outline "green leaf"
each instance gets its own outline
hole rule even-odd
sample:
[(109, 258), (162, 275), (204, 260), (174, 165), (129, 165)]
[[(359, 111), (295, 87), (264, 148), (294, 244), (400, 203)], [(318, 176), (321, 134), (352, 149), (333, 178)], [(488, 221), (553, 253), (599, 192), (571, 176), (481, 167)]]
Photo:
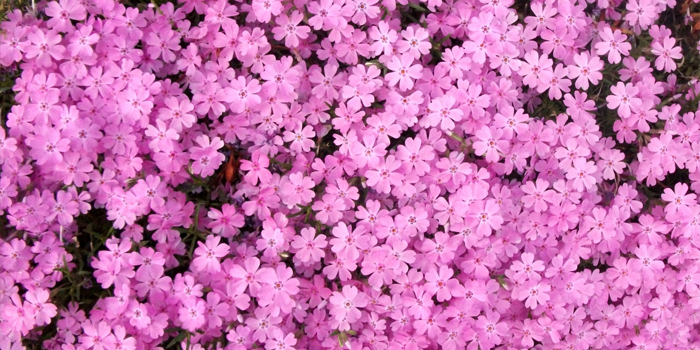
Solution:
[(189, 332), (182, 332), (179, 334), (169, 342), (166, 346), (166, 348), (170, 348), (179, 343), (187, 337), (188, 333)]
[(408, 6), (414, 9), (419, 12), (424, 13), (428, 12), (429, 11), (425, 8), (424, 8), (417, 4), (412, 3)]
[(338, 341), (339, 345), (341, 348), (344, 347), (344, 346), (348, 339), (348, 337), (347, 333), (343, 332), (341, 332), (338, 336)]

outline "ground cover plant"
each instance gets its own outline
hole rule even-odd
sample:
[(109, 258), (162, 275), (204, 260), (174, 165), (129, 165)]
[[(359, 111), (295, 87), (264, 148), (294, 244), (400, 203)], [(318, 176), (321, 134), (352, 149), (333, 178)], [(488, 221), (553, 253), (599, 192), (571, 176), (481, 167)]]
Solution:
[(20, 0), (3, 2), (0, 29), (0, 349), (256, 349), (279, 350), (302, 349), (700, 349), (700, 170), (699, 55), (700, 5), (692, 0), (575, 0), (553, 1), (474, 0), (151, 0), (63, 0), (47, 2)]

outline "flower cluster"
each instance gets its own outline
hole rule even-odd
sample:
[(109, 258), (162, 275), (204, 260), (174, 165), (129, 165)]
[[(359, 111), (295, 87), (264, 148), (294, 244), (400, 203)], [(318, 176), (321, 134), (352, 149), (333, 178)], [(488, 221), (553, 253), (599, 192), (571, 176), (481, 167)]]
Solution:
[(363, 349), (700, 349), (700, 204), (694, 191), (700, 191), (700, 115), (698, 108), (697, 51), (674, 35), (692, 26), (677, 23), (695, 2), (670, 0), (539, 0), (528, 2), (509, 0), (185, 0), (129, 7), (115, 0), (61, 0), (40, 3), (25, 13), (16, 9), (0, 27), (0, 66), (18, 75), (14, 83), (15, 102), (0, 127), (0, 210), (3, 235), (0, 245), (0, 349), (124, 350), (145, 349)]

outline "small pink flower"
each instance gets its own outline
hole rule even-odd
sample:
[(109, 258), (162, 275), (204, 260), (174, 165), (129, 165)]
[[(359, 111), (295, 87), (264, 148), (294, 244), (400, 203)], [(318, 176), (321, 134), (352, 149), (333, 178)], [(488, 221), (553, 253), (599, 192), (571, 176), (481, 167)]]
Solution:
[(195, 271), (199, 272), (203, 271), (209, 273), (219, 272), (221, 269), (219, 259), (225, 256), (229, 253), (230, 249), (227, 244), (219, 244), (221, 237), (219, 236), (211, 235), (206, 238), (206, 243), (198, 242), (198, 248), (194, 250), (195, 257), (192, 262), (192, 266)]
[(320, 261), (325, 256), (325, 252), (323, 250), (328, 243), (324, 234), (319, 234), (317, 237), (315, 229), (311, 228), (305, 228), (301, 230), (300, 235), (295, 237), (291, 244), (291, 247), (297, 250), (294, 257), (297, 258), (303, 263), (314, 263)]

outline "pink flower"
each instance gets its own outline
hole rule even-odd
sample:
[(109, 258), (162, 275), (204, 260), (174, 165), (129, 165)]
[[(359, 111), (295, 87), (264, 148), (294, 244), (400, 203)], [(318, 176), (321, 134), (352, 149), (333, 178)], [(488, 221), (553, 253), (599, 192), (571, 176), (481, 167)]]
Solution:
[(400, 267), (400, 263), (394, 256), (390, 255), (390, 251), (384, 247), (375, 247), (365, 257), (362, 262), (362, 267), (361, 271), (363, 275), (369, 276), (368, 283), (373, 289), (380, 290), (382, 286), (391, 284), (392, 280), (396, 277), (398, 268)]
[(558, 100), (562, 98), (562, 91), (568, 93), (570, 90), (571, 81), (568, 79), (564, 79), (568, 76), (568, 70), (561, 63), (556, 66), (553, 72), (544, 73), (543, 77), (544, 83), (539, 85), (537, 91), (541, 93), (549, 88), (548, 96), (550, 99), (554, 99)]
[(667, 37), (663, 39), (663, 45), (657, 41), (653, 42), (651, 46), (652, 50), (651, 50), (654, 55), (658, 56), (655, 62), (655, 66), (658, 71), (663, 69), (667, 72), (673, 72), (676, 68), (676, 64), (673, 60), (682, 58), (682, 50), (679, 46), (674, 46), (676, 42), (675, 38)]
[(488, 95), (482, 94), (482, 87), (478, 84), (470, 84), (464, 80), (460, 80), (458, 83), (458, 89), (456, 93), (459, 101), (462, 101), (462, 106), (460, 107), (463, 111), (465, 116), (471, 116), (475, 119), (482, 118), (485, 113), (485, 109), (489, 107), (491, 103), (491, 99)]
[(160, 152), (161, 150), (168, 151), (172, 149), (172, 142), (179, 140), (179, 135), (177, 131), (173, 128), (168, 128), (161, 119), (156, 120), (157, 128), (153, 125), (149, 125), (147, 130), (145, 131), (145, 135), (154, 139), (149, 143), (149, 147), (156, 152)]
[(263, 278), (264, 274), (259, 270), (260, 264), (260, 260), (255, 257), (249, 257), (243, 261), (243, 266), (237, 264), (232, 266), (229, 273), (233, 279), (229, 283), (236, 294), (242, 294), (248, 289), (251, 296), (256, 296), (262, 287)]
[(376, 26), (370, 27), (368, 31), (370, 38), (374, 41), (371, 46), (371, 50), (373, 51), (374, 55), (385, 54), (392, 54), (393, 45), (392, 44), (396, 42), (398, 36), (397, 32), (393, 29), (391, 29), (388, 23), (382, 20)]
[(475, 323), (475, 327), (479, 334), (478, 342), (481, 347), (485, 349), (489, 349), (502, 343), (502, 337), (506, 336), (509, 327), (507, 323), (503, 322), (499, 322), (500, 316), (497, 312), (487, 311), (485, 315), (479, 316)]
[(270, 227), (263, 230), (262, 229), (261, 238), (256, 241), (258, 251), (264, 251), (264, 256), (268, 257), (272, 257), (277, 256), (277, 254), (285, 250), (288, 245), (284, 237), (283, 231), (278, 228), (274, 228)]
[(354, 157), (353, 159), (359, 168), (362, 168), (366, 166), (373, 167), (378, 165), (381, 157), (382, 157), (387, 153), (386, 148), (388, 145), (384, 143), (378, 142), (377, 137), (371, 134), (365, 134), (363, 137), (363, 143), (358, 142), (350, 145)]
[(436, 296), (438, 302), (441, 302), (451, 300), (453, 296), (455, 297), (464, 295), (466, 291), (456, 278), (452, 278), (454, 275), (454, 271), (445, 265), (439, 266), (439, 271), (432, 267), (425, 275), (426, 284), (424, 286), (425, 290), (429, 293)]
[(606, 271), (606, 272), (614, 282), (615, 286), (624, 290), (629, 286), (633, 286), (635, 287), (640, 285), (642, 281), (642, 277), (632, 260), (628, 260), (623, 257), (618, 257), (613, 263), (613, 267)]
[(387, 66), (392, 72), (385, 75), (385, 77), (389, 86), (394, 86), (398, 83), (401, 91), (406, 91), (412, 89), (414, 84), (413, 80), (418, 79), (422, 77), (422, 67), (420, 64), (412, 65), (414, 58), (412, 54), (403, 54), (394, 56)]
[(55, 129), (51, 129), (44, 127), (37, 127), (34, 131), (34, 136), (30, 137), (27, 142), (31, 147), (30, 154), (36, 161), (37, 165), (53, 164), (63, 161), (63, 153), (69, 152), (70, 146), (70, 140), (62, 137), (59, 131)]
[(574, 61), (576, 65), (572, 65), (568, 67), (568, 77), (572, 79), (576, 78), (575, 86), (576, 88), (586, 90), (589, 86), (589, 82), (596, 86), (603, 76), (600, 72), (604, 65), (598, 56), (590, 55), (590, 58), (588, 52), (583, 52), (574, 56)]
[(629, 51), (632, 47), (630, 43), (626, 42), (627, 36), (621, 33), (620, 29), (617, 29), (613, 32), (610, 26), (606, 27), (599, 33), (601, 41), (594, 45), (598, 55), (608, 54), (608, 60), (611, 64), (615, 64), (621, 62), (621, 54), (626, 56), (629, 55)]
[(206, 322), (206, 315), (205, 313), (207, 306), (204, 300), (197, 298), (188, 298), (183, 300), (182, 305), (179, 309), (179, 320), (182, 324), (183, 328), (191, 332), (195, 332), (198, 329), (202, 328)]
[(316, 212), (316, 218), (320, 223), (331, 225), (339, 221), (343, 216), (343, 212), (346, 208), (344, 200), (336, 196), (325, 194), (320, 201), (316, 201), (311, 208)]
[[(329, 312), (338, 320), (345, 320), (345, 325), (349, 327), (349, 323), (353, 323), (360, 319), (361, 315), (359, 308), (364, 308), (368, 302), (365, 293), (360, 292), (356, 287), (349, 285), (345, 285), (342, 289), (342, 293), (338, 292), (333, 292), (329, 299), (330, 303), (335, 306)], [(350, 330), (349, 329), (342, 329), (344, 330)]]
[(331, 250), (339, 256), (351, 259), (357, 259), (360, 255), (360, 251), (369, 248), (369, 237), (365, 235), (366, 231), (363, 226), (358, 226), (354, 230), (341, 221), (337, 226), (333, 228), (332, 233), (336, 238), (330, 239)]
[(534, 254), (530, 253), (523, 253), (521, 256), (522, 261), (514, 261), (511, 266), (511, 270), (515, 272), (514, 278), (521, 283), (525, 282), (526, 280), (539, 281), (541, 280), (540, 272), (545, 270), (544, 263), (540, 260), (534, 261)]
[(51, 319), (57, 314), (57, 307), (48, 301), (50, 292), (45, 289), (39, 288), (32, 291), (28, 291), (25, 296), (26, 300), (35, 310), (34, 315), (37, 326), (42, 326), (51, 323)]
[(420, 176), (430, 171), (430, 167), (429, 162), (435, 158), (434, 148), (428, 145), (422, 145), (420, 138), (407, 138), (403, 145), (398, 146), (396, 155), (397, 159), (402, 161), (404, 170), (409, 173), (415, 169), (416, 174)]
[(225, 156), (217, 151), (223, 147), (224, 147), (224, 143), (220, 138), (215, 137), (210, 141), (206, 135), (201, 135), (197, 137), (196, 142), (199, 146), (192, 147), (190, 151), (190, 158), (194, 160), (192, 167), (193, 172), (202, 176), (203, 177), (207, 177), (214, 174), (221, 164), (225, 160)]
[(572, 180), (573, 188), (579, 191), (583, 191), (584, 187), (589, 190), (595, 187), (596, 183), (596, 179), (592, 175), (598, 170), (594, 162), (588, 161), (584, 158), (576, 158), (573, 163), (572, 167), (568, 169), (566, 176), (567, 179)]
[(151, 319), (148, 314), (147, 308), (142, 304), (134, 300), (132, 300), (129, 306), (126, 311), (125, 315), (129, 320), (129, 324), (139, 329), (143, 329), (147, 327), (151, 323)]
[(500, 212), (500, 208), (496, 201), (492, 199), (489, 199), (485, 201), (479, 201), (472, 204), (469, 212), (474, 213), (468, 215), (468, 219), (473, 225), (477, 226), (477, 233), (483, 237), (490, 236), (493, 230), (499, 230), (503, 222), (503, 218), (499, 215), (496, 215)]
[(462, 120), (463, 112), (457, 108), (451, 108), (455, 105), (456, 101), (452, 96), (447, 95), (440, 98), (435, 99), (430, 102), (429, 107), (431, 113), (425, 118), (423, 120), (421, 124), (423, 126), (429, 126), (433, 127), (439, 125), (443, 131), (451, 131), (455, 126), (455, 122)]
[(324, 97), (331, 99), (338, 99), (339, 95), (336, 89), (345, 85), (345, 74), (337, 74), (339, 68), (337, 65), (329, 64), (323, 68), (323, 75), (320, 69), (314, 70), (309, 77), (309, 81), (317, 85), (310, 91), (316, 96), (320, 98)]
[(598, 168), (603, 169), (603, 179), (610, 180), (615, 179), (616, 175), (621, 174), (625, 168), (626, 164), (623, 162), (625, 157), (621, 151), (615, 149), (613, 150), (605, 150), (600, 153), (601, 158), (597, 164)]
[(38, 67), (49, 68), (52, 64), (52, 60), (58, 61), (64, 58), (65, 46), (60, 45), (62, 37), (59, 34), (52, 30), (45, 33), (42, 29), (37, 28), (26, 35), (31, 45), (26, 48), (26, 58), (30, 59), (34, 58)]
[(261, 278), (266, 281), (265, 287), (260, 289), (258, 293), (258, 302), (263, 306), (272, 306), (272, 316), (276, 316), (281, 312), (290, 313), (295, 304), (292, 296), (299, 292), (299, 280), (296, 278), (292, 278), (293, 274), (293, 270), (280, 264), (276, 269), (268, 268), (261, 269), (260, 274)]
[[(450, 264), (453, 260), (455, 256), (455, 252), (458, 248), (460, 241), (459, 237), (451, 236), (444, 232), (437, 232), (435, 235), (435, 240), (425, 240), (420, 248), (425, 254), (425, 258), (432, 262), (436, 262), (438, 264)], [(427, 217), (427, 212), (420, 210), (415, 216), (419, 217), (412, 219), (422, 223), (425, 229), (420, 232), (422, 233), (426, 230), (428, 222)], [(402, 207), (402, 212), (407, 208), (412, 208), (410, 207)]]
[(279, 329), (274, 329), (272, 332), (272, 338), (268, 339), (265, 346), (266, 350), (295, 350), (294, 345), (296, 345), (297, 341), (293, 333), (287, 333), (286, 335)]
[(668, 202), (664, 209), (667, 214), (673, 215), (677, 213), (684, 215), (690, 214), (690, 207), (697, 204), (697, 197), (694, 193), (687, 194), (689, 189), (688, 185), (684, 183), (676, 183), (673, 190), (666, 188), (661, 196), (664, 201)]
[(236, 211), (236, 209), (232, 204), (224, 203), (220, 212), (217, 208), (212, 208), (208, 211), (207, 215), (212, 221), (207, 224), (207, 227), (211, 229), (213, 233), (218, 233), (226, 238), (234, 236), (238, 231), (237, 229), (244, 226), (244, 216)]
[(423, 28), (410, 26), (401, 33), (403, 40), (399, 41), (396, 45), (399, 53), (406, 53), (412, 55), (414, 59), (418, 59), (423, 55), (428, 54), (431, 47), (431, 45), (428, 40), (430, 33)]
[(269, 89), (268, 94), (272, 96), (278, 93), (281, 96), (294, 99), (298, 96), (295, 90), (295, 86), (299, 84), (299, 72), (295, 69), (291, 69), (293, 64), (293, 60), (290, 56), (285, 56), (280, 59), (272, 62), (266, 65), (264, 71), (260, 73), (260, 77), (265, 80), (263, 87), (265, 89)]
[(325, 252), (323, 250), (327, 245), (326, 236), (322, 234), (316, 235), (315, 229), (311, 228), (303, 228), (299, 236), (295, 236), (290, 246), (296, 250), (295, 257), (303, 263), (315, 263), (321, 260), (325, 256)]
[(268, 23), (273, 15), (277, 16), (283, 11), (283, 6), (281, 2), (277, 0), (256, 0), (252, 2), (251, 6), (253, 10), (250, 14), (252, 19), (253, 14), (259, 23)]
[(302, 129), (302, 125), (299, 125), (294, 132), (285, 131), (283, 140), (286, 142), (291, 142), (290, 149), (291, 150), (296, 153), (309, 152), (311, 148), (315, 145), (315, 141), (311, 139), (317, 134), (313, 131), (313, 127), (308, 125)]
[(632, 111), (636, 111), (641, 106), (642, 100), (638, 97), (639, 89), (630, 83), (625, 84), (619, 81), (616, 85), (611, 87), (611, 91), (613, 94), (606, 97), (606, 101), (608, 102), (608, 108), (613, 109), (617, 108), (619, 115), (623, 118), (629, 118)]
[(255, 151), (252, 155), (252, 159), (250, 161), (245, 159), (241, 160), (241, 164), (240, 169), (246, 171), (245, 180), (252, 185), (256, 185), (259, 178), (262, 183), (268, 183), (272, 177), (271, 172), (267, 168), (269, 165), (269, 161), (268, 157), (260, 152)]
[(135, 350), (137, 342), (134, 337), (126, 337), (126, 330), (122, 325), (118, 325), (113, 328), (114, 338), (114, 349), (131, 350)]
[(115, 338), (111, 331), (111, 327), (106, 322), (102, 321), (98, 323), (94, 321), (87, 321), (82, 324), (83, 331), (84, 331), (83, 335), (79, 337), (81, 343), (86, 349), (99, 350), (105, 349), (110, 350), (114, 349)]
[(221, 269), (219, 259), (225, 256), (229, 253), (230, 249), (227, 244), (219, 244), (222, 237), (211, 235), (206, 238), (206, 243), (198, 242), (198, 248), (194, 250), (195, 257), (192, 262), (193, 269), (197, 272), (203, 271), (209, 273), (219, 272)]
[(542, 179), (537, 179), (536, 183), (529, 181), (524, 185), (522, 189), (525, 194), (522, 198), (523, 203), (526, 208), (534, 207), (533, 209), (537, 212), (541, 212), (546, 211), (548, 207), (548, 203), (554, 203), (554, 190), (548, 190), (549, 182)]
[(61, 32), (68, 32), (74, 27), (70, 20), (80, 21), (85, 19), (87, 13), (83, 4), (75, 0), (61, 0), (58, 2), (54, 2), (48, 3), (45, 12), (47, 16), (52, 18), (47, 22), (47, 26)]
[(628, 11), (625, 17), (629, 24), (634, 26), (638, 24), (642, 29), (646, 29), (653, 24), (658, 15), (656, 7), (652, 1), (646, 0), (632, 0), (627, 3), (626, 8)]
[(378, 192), (388, 194), (391, 192), (392, 186), (399, 186), (404, 176), (403, 174), (397, 171), (401, 166), (401, 162), (396, 160), (394, 155), (389, 155), (386, 159), (382, 158), (379, 164), (366, 172), (367, 180), (367, 185), (374, 187)]
[(478, 140), (473, 144), (475, 153), (477, 155), (485, 155), (485, 159), (490, 162), (496, 162), (501, 158), (499, 153), (506, 153), (509, 149), (509, 143), (505, 140), (500, 140), (503, 133), (502, 129), (494, 128), (483, 126), (475, 133)]
[(284, 14), (276, 18), (277, 27), (273, 27), (272, 31), (275, 40), (280, 40), (285, 37), (285, 46), (290, 47), (290, 48), (299, 46), (299, 39), (306, 39), (310, 31), (309, 26), (299, 26), (299, 23), (303, 20), (304, 15), (298, 11), (293, 11), (290, 18)]

